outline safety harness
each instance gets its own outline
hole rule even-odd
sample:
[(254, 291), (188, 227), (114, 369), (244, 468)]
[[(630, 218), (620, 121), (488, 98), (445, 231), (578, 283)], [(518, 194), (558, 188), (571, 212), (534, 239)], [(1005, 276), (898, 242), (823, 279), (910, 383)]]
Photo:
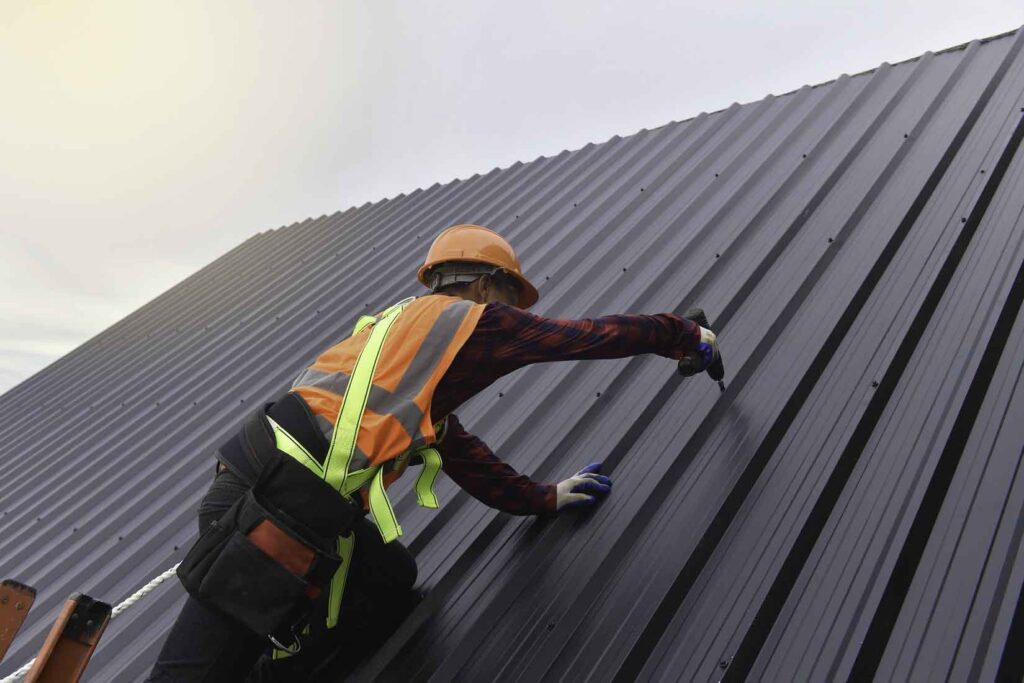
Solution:
[(412, 455), (419, 456), (423, 463), (423, 470), (417, 479), (415, 489), (420, 506), (437, 509), (439, 505), (433, 487), (442, 466), (441, 456), (435, 448), (427, 446), (401, 454), (392, 461), (353, 471), (349, 471), (355, 452), (360, 423), (367, 404), (377, 363), (389, 330), (397, 317), (414, 298), (408, 298), (390, 307), (378, 316), (363, 316), (357, 322), (353, 334), (357, 334), (369, 325), (373, 325), (369, 338), (358, 357), (335, 424), (328, 449), (322, 465), (293, 437), (279, 425), (271, 420), (275, 435), (277, 447), (297, 460), (319, 476), (343, 496), (349, 496), (370, 483), (369, 506), (385, 544), (401, 536), (402, 532), (386, 493), (383, 478), (388, 464), (396, 471), (404, 471)]
[[(418, 505), (436, 510), (440, 506), (433, 486), (442, 466), (441, 456), (435, 448), (427, 446), (403, 453), (391, 461), (350, 472), (362, 415), (366, 408), (377, 363), (391, 325), (413, 298), (409, 298), (394, 305), (378, 316), (363, 316), (357, 322), (352, 335), (373, 324), (369, 338), (358, 357), (337, 418), (323, 465), (295, 438), (271, 418), (267, 418), (274, 432), (276, 447), (302, 464), (344, 497), (350, 497), (369, 483), (369, 509), (385, 543), (395, 540), (403, 533), (386, 492), (383, 478), (386, 471), (403, 472), (414, 455), (422, 460), (423, 468), (416, 481), (415, 488)], [(354, 550), (355, 534), (338, 536), (337, 552), (343, 561), (330, 583), (326, 624), (329, 629), (337, 626), (349, 565)], [(288, 656), (295, 651), (277, 649), (274, 658)]]
[[(385, 474), (400, 476), (411, 463), (422, 462), (423, 468), (414, 485), (419, 506), (436, 509), (440, 506), (433, 486), (443, 465), (438, 451), (428, 444), (409, 449), (387, 460), (351, 471), (361, 422), (373, 387), (373, 380), (386, 338), (398, 316), (414, 299), (409, 297), (375, 316), (363, 316), (357, 321), (353, 336), (370, 327), (367, 341), (358, 353), (322, 462), (306, 446), (316, 444), (319, 454), (325, 440), (312, 413), (299, 395), (290, 392), (276, 402), (265, 405), (244, 422), (242, 429), (219, 448), (216, 456), (251, 488), (223, 517), (208, 528), (185, 557), (177, 573), (193, 596), (271, 639), (275, 658), (292, 656), (302, 647), (294, 627), (304, 622), (308, 634), (311, 601), (327, 588), (326, 627), (336, 627), (355, 543), (354, 522), (363, 512), (361, 489), (367, 489), (368, 508), (386, 544), (403, 535), (386, 491)], [(443, 437), (444, 421), (433, 426), (438, 440)]]

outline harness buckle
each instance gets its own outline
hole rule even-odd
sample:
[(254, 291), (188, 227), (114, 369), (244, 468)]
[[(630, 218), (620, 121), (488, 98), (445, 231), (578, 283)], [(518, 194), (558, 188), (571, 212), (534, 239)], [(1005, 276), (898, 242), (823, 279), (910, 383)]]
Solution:
[(301, 642), (299, 636), (295, 631), (294, 624), (290, 628), (292, 639), (294, 644), (290, 646), (286, 646), (281, 643), (272, 635), (268, 634), (267, 637), (276, 649), (286, 652), (290, 655), (294, 655), (301, 651)]

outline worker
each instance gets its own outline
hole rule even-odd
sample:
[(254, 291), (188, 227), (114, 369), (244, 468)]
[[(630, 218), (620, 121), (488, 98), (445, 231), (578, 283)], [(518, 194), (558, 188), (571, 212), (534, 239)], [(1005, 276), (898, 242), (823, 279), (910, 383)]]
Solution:
[(501, 461), (480, 439), (465, 430), (454, 410), (501, 377), (533, 363), (622, 357), (650, 353), (687, 363), (691, 373), (706, 370), (719, 356), (713, 332), (677, 315), (614, 315), (582, 320), (549, 319), (526, 312), (538, 299), (538, 291), (525, 276), (514, 250), (500, 235), (480, 225), (453, 225), (436, 236), (417, 277), (431, 292), (360, 319), (353, 334), (324, 351), (279, 399), (261, 406), (232, 438), (216, 449), (217, 474), (198, 511), (200, 535), (178, 572), (191, 593), (169, 634), (151, 674), (150, 681), (302, 681), (334, 659), (335, 672), (350, 669), (388, 637), (423, 596), (415, 588), (417, 563), (399, 539), (402, 531), (385, 489), (408, 469), (421, 468), (415, 487), (419, 505), (438, 507), (432, 484), (441, 469), (464, 490), (484, 504), (513, 515), (545, 515), (595, 504), (610, 492), (613, 484), (594, 462), (554, 485), (536, 482)]

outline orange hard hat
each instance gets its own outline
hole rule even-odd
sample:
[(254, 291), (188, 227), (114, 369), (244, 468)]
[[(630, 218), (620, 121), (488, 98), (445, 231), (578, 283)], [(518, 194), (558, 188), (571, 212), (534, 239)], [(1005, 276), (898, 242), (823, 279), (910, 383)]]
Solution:
[(539, 299), (538, 291), (523, 275), (517, 256), (508, 242), (495, 232), (485, 227), (471, 224), (461, 224), (447, 228), (436, 237), (430, 248), (424, 264), (418, 271), (417, 278), (424, 285), (431, 288), (428, 278), (429, 271), (436, 266), (447, 263), (485, 264), (502, 270), (516, 280), (521, 285), (517, 307), (527, 309)]

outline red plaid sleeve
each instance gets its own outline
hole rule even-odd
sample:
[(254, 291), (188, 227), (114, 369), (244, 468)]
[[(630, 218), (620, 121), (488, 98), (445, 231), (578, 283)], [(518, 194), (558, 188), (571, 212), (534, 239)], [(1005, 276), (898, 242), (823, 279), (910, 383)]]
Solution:
[(477, 437), (467, 432), (453, 413), (449, 417), (443, 440), (437, 445), (445, 473), (462, 488), (484, 504), (510, 514), (521, 515), (532, 515), (554, 512), (556, 507), (556, 486), (536, 483), (528, 477), (517, 472), (513, 468), (496, 457), (490, 449)]
[[(437, 421), (504, 375), (530, 364), (559, 361), (619, 358), (649, 353), (677, 360), (698, 346), (700, 339), (699, 327), (693, 322), (672, 314), (644, 315), (611, 315), (591, 319), (565, 320), (546, 318), (500, 303), (487, 304), (473, 333), (461, 349), (436, 389), (432, 406), (432, 418)], [(667, 367), (666, 372), (673, 372), (675, 368)]]

